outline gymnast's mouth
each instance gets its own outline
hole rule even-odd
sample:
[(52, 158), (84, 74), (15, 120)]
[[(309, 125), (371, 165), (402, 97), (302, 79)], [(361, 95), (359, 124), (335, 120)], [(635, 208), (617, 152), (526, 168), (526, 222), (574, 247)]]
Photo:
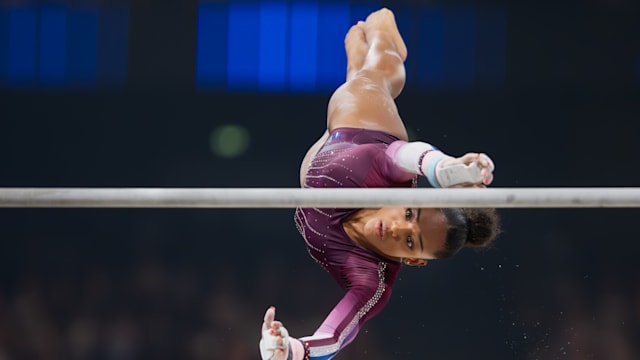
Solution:
[(384, 237), (384, 227), (382, 221), (379, 221), (377, 225), (375, 231), (377, 236), (378, 235), (382, 240)]

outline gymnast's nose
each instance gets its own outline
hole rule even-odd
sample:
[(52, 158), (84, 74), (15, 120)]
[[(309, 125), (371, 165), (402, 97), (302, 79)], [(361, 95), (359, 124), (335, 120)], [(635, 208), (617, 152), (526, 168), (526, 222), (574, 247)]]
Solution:
[(397, 220), (392, 222), (391, 227), (391, 233), (393, 238), (401, 239), (412, 234), (414, 229), (414, 227), (412, 223), (405, 221)]

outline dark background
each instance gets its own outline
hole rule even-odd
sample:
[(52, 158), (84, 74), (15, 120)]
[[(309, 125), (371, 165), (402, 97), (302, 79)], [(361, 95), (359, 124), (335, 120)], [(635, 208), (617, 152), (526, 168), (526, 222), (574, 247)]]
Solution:
[[(293, 223), (293, 210), (1, 209), (0, 214), (0, 359), (256, 359), (262, 313), (272, 303), (294, 337), (311, 334), (341, 296), (341, 291), (308, 256)], [(194, 87), (196, 1), (137, 1), (129, 3), (128, 85), (121, 89), (47, 91), (5, 88), (0, 91), (0, 187), (297, 187), (298, 165), (308, 147), (323, 132), (329, 92), (304, 95), (199, 91)], [(464, 252), (451, 259), (432, 262), (424, 269), (404, 268), (385, 312), (364, 326), (355, 342), (335, 358), (341, 359), (640, 359), (640, 252), (637, 209), (502, 209), (503, 232), (492, 249)], [(507, 4), (506, 66), (504, 84), (491, 88), (423, 90), (414, 85), (409, 71), (407, 89), (397, 100), (400, 112), (415, 138), (434, 143), (455, 156), (473, 150), (488, 152), (497, 164), (495, 187), (636, 186), (640, 181), (638, 166), (640, 124), (640, 15), (636, 1), (590, 1), (576, 2), (526, 1)], [(246, 127), (252, 137), (248, 151), (236, 159), (219, 158), (209, 150), (209, 135), (216, 126), (231, 123)]]

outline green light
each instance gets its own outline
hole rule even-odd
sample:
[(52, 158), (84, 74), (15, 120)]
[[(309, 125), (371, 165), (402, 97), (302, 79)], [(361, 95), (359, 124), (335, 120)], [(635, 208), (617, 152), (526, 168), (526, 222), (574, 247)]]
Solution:
[(227, 158), (233, 158), (243, 155), (248, 150), (250, 141), (250, 135), (248, 131), (245, 127), (237, 125), (222, 125), (213, 130), (210, 137), (210, 147), (212, 152), (217, 156)]

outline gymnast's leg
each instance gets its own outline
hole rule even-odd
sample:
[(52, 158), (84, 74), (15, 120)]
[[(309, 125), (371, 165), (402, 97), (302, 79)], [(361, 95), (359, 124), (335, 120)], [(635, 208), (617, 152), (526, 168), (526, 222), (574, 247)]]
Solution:
[(401, 92), (405, 83), (405, 71), (404, 64), (407, 54), (407, 50), (397, 27), (393, 13), (387, 9), (382, 9), (369, 15), (364, 23), (357, 25), (352, 31), (359, 36), (353, 36), (345, 41), (349, 62), (347, 81), (333, 93), (328, 108), (328, 131), (341, 127), (364, 128), (374, 130), (384, 131), (404, 140), (408, 138), (404, 124), (398, 113), (394, 100)]
[(308, 151), (302, 162), (300, 170), (300, 182), (303, 187), (309, 164), (317, 152), (327, 139), (330, 131), (340, 127), (365, 128), (387, 132), (407, 141), (408, 136), (403, 122), (398, 113), (394, 100), (400, 94), (405, 83), (405, 73), (404, 62), (407, 56), (407, 49), (397, 27), (393, 13), (387, 9), (382, 9), (369, 15), (365, 22), (361, 21), (351, 27), (344, 40), (347, 59), (346, 82), (334, 92), (328, 105), (327, 130), (323, 135)]

